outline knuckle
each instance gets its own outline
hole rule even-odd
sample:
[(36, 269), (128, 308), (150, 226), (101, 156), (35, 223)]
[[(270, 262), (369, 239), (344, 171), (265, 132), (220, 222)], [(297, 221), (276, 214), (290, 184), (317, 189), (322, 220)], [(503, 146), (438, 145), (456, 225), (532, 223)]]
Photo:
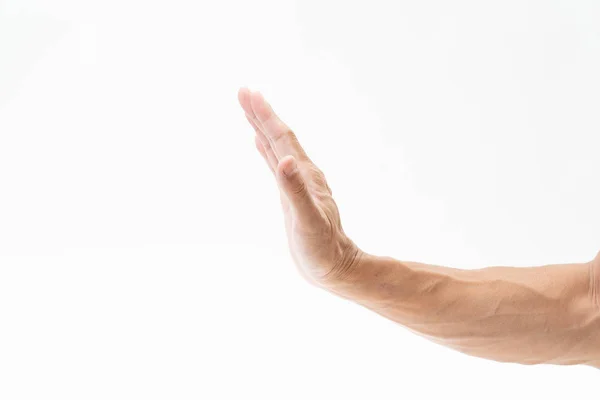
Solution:
[(312, 175), (312, 179), (316, 186), (324, 189), (324, 191), (330, 194), (332, 193), (330, 188), (327, 182), (326, 178), (324, 174), (319, 168), (315, 166), (313, 169)]
[(294, 132), (289, 128), (287, 128), (285, 135), (289, 140), (291, 144), (296, 145), (294, 146), (299, 146), (300, 144), (298, 139)]
[(285, 136), (292, 138), (296, 138), (296, 137), (292, 129), (286, 126), (283, 131)]
[(313, 164), (309, 164), (310, 173), (313, 179), (316, 180), (322, 180), (324, 179), (324, 175), (320, 169), (315, 165)]
[(265, 149), (266, 150), (270, 150), (271, 148), (270, 142), (267, 140), (261, 140), (261, 143)]
[(278, 141), (283, 139), (287, 140), (291, 137), (295, 136), (292, 130), (285, 124), (281, 121), (278, 121), (272, 132), (272, 137), (274, 141)]

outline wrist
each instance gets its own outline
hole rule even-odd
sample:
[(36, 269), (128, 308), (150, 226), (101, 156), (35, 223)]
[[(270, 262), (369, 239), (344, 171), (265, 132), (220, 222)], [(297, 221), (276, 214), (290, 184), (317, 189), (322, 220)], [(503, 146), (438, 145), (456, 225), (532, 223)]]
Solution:
[(319, 279), (317, 283), (322, 287), (326, 289), (331, 288), (346, 283), (352, 282), (358, 274), (366, 254), (351, 240), (347, 237), (343, 236), (336, 242), (336, 256), (331, 266), (326, 274)]

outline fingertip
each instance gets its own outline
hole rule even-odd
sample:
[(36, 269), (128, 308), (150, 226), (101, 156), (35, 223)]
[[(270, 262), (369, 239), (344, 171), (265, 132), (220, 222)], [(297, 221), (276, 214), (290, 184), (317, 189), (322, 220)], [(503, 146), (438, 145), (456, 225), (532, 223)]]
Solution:
[(239, 89), (238, 94), (238, 100), (245, 113), (250, 115), (254, 115), (251, 104), (251, 92), (247, 87), (243, 87)]
[(297, 163), (295, 159), (292, 155), (286, 155), (280, 160), (279, 165), (280, 170), (283, 176), (287, 178), (293, 175), (294, 175), (297, 170)]
[(263, 122), (269, 119), (271, 115), (271, 108), (260, 91), (250, 92), (250, 102), (252, 109), (260, 122)]
[(248, 96), (249, 92), (247, 87), (239, 87), (237, 95), (238, 95), (238, 99), (240, 102), (241, 104), (244, 99), (244, 98)]

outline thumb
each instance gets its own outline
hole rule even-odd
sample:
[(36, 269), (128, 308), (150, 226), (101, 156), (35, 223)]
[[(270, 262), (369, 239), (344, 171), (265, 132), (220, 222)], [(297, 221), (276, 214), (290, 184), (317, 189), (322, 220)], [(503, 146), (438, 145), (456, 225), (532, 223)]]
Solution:
[(309, 221), (321, 216), (308, 189), (308, 186), (298, 167), (297, 162), (293, 156), (287, 155), (280, 160), (277, 169), (277, 176), (279, 184), (289, 201), (290, 205), (297, 215), (301, 218)]

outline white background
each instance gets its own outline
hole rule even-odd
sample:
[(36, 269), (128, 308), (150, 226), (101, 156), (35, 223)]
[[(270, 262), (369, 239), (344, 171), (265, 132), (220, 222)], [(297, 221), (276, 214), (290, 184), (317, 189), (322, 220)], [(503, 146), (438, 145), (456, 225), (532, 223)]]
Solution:
[(237, 102), (237, 88), (246, 86), (263, 92), (327, 175), (342, 214), (345, 229), (362, 249), (379, 255), (464, 268), (503, 265), (526, 266), (590, 260), (600, 248), (600, 208), (598, 144), (600, 129), (600, 3), (594, 0), (424, 1), (140, 1), (11, 0), (0, 2), (0, 399), (367, 399), (440, 398), (487, 399), (574, 398), (597, 393), (598, 371), (589, 367), (523, 366), (476, 359), (434, 344), (361, 307), (311, 287), (300, 278), (288, 256), (276, 185), (253, 144), (253, 132)]

